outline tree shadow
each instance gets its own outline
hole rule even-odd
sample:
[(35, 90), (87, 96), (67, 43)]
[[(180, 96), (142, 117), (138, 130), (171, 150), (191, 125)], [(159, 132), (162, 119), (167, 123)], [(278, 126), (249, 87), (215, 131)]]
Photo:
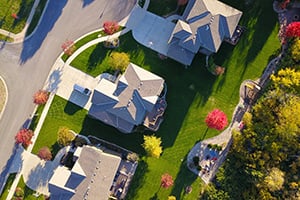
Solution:
[(32, 7), (34, 3), (34, 1), (29, 2), (31, 1), (22, 0), (22, 2), (21, 2), (19, 10), (17, 14), (18, 18), (14, 19), (14, 20), (12, 24), (12, 28), (15, 28), (22, 20), (23, 19), (27, 19), (30, 14)]
[[(23, 161), (22, 162), (22, 157), (20, 157), (20, 153), (17, 153), (21, 150), (18, 148), (22, 148), (17, 144), (16, 143), (13, 147), (11, 154), (11, 155), (7, 161), (5, 166), (1, 169), (0, 178), (0, 193), (3, 186), (4, 187), (6, 179), (7, 176), (11, 173), (16, 173), (20, 171), (21, 170)], [(20, 163), (20, 165), (14, 165), (15, 161), (16, 162)], [(18, 161), (15, 160), (17, 159)], [(13, 169), (12, 167), (13, 165)]]
[(23, 64), (35, 54), (41, 46), (44, 40), (48, 34), (52, 29), (54, 25), (62, 13), (63, 8), (64, 8), (68, 1), (66, 0), (54, 1), (56, 0), (50, 0), (44, 14), (42, 20), (41, 18), (41, 22), (32, 36), (24, 41), (22, 51), (20, 57), (20, 63)]
[(139, 154), (145, 154), (144, 150), (141, 145), (143, 142), (143, 136), (144, 135), (139, 132), (128, 134), (126, 134), (122, 133), (115, 128), (109, 125), (107, 125), (102, 122), (87, 115), (84, 120), (82, 124), (82, 128), (79, 133), (79, 134), (87, 136), (92, 135), (100, 139), (113, 143), (131, 151), (135, 152)]
[(186, 194), (185, 190), (187, 186), (189, 186), (193, 184), (194, 182), (198, 177), (192, 172), (188, 169), (187, 164), (187, 154), (181, 164), (179, 172), (174, 182), (174, 185), (171, 192), (172, 195), (176, 196), (176, 199), (184, 199), (184, 197)]
[(83, 8), (87, 6), (92, 3), (93, 3), (94, 0), (83, 0), (83, 5), (82, 6)]
[(47, 90), (47, 91), (52, 92), (56, 92), (56, 91), (58, 88), (58, 86), (61, 81), (62, 71), (62, 67), (59, 68), (54, 70), (53, 70), (50, 75), (46, 83), (47, 87), (46, 86)]
[(64, 109), (64, 112), (68, 114), (69, 115), (73, 115), (80, 110), (84, 109), (83, 108), (69, 101), (67, 101), (67, 103)]
[[(144, 175), (149, 172), (148, 166), (146, 162), (144, 160), (140, 160), (138, 164), (138, 166), (135, 172), (133, 179), (130, 184), (129, 190), (126, 196), (126, 199), (134, 199), (139, 188), (143, 187), (142, 186), (145, 182), (145, 177)], [(157, 198), (157, 193), (156, 196)]]
[(91, 54), (88, 59), (87, 71), (91, 71), (95, 70), (95, 68), (101, 64), (107, 56), (108, 55), (111, 53), (111, 50), (109, 50), (103, 46), (103, 43), (98, 43), (96, 46), (96, 47)]
[(26, 185), (30, 188), (35, 191), (39, 188), (42, 187), (48, 188), (48, 183), (54, 173), (54, 170), (53, 165), (51, 161), (48, 161), (44, 163), (42, 162), (38, 163), (35, 167), (31, 169), (28, 175), (28, 179), (23, 181), (26, 181)]

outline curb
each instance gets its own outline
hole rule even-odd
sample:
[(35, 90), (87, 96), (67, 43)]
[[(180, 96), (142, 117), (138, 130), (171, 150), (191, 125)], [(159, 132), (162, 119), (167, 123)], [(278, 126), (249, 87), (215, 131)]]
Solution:
[(8, 91), (6, 83), (2, 77), (1, 75), (0, 77), (0, 81), (4, 82), (3, 83), (6, 95), (5, 96), (5, 100), (2, 110), (0, 112), (0, 121), (2, 117), (5, 110), (8, 99)]

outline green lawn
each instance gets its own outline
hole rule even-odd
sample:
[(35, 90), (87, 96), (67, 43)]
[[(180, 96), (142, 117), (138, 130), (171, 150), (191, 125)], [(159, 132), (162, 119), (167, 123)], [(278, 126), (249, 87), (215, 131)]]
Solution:
[(14, 174), (10, 174), (8, 178), (2, 193), (0, 196), (0, 200), (6, 200), (6, 196), (7, 197), (12, 184), (16, 176), (16, 173), (12, 173)]
[[(27, 19), (31, 11), (34, 0), (0, 0), (0, 28), (14, 33), (18, 33), (21, 32), (25, 25)], [(15, 20), (12, 16), (13, 13), (17, 14), (19, 18)]]
[[(216, 63), (226, 68), (225, 74), (219, 77), (212, 76), (206, 69), (204, 56), (197, 55), (191, 67), (187, 69), (171, 59), (160, 60), (156, 53), (135, 42), (132, 38), (130, 33), (120, 37), (120, 46), (116, 51), (128, 52), (132, 62), (164, 78), (168, 87), (167, 99), (168, 105), (165, 115), (165, 119), (156, 135), (161, 137), (164, 150), (161, 158), (157, 159), (143, 157), (140, 163), (127, 197), (131, 199), (139, 200), (154, 198), (160, 183), (160, 176), (167, 171), (176, 179), (173, 187), (167, 190), (161, 189), (157, 194), (158, 199), (166, 199), (168, 195), (174, 195), (179, 199), (187, 199), (194, 200), (198, 197), (202, 184), (201, 180), (186, 169), (186, 156), (195, 143), (202, 137), (206, 129), (204, 119), (208, 112), (215, 108), (219, 108), (225, 112), (230, 120), (233, 111), (239, 99), (239, 86), (244, 79), (255, 79), (259, 77), (267, 64), (269, 58), (280, 46), (277, 36), (278, 28), (276, 15), (272, 11), (272, 1), (256, 1), (251, 8), (244, 7), (236, 0), (228, 3), (244, 11), (241, 24), (246, 26), (248, 30), (244, 34), (236, 47), (224, 43), (217, 55), (214, 56)], [(59, 97), (55, 97), (41, 131), (37, 142), (34, 148), (35, 153), (39, 148), (46, 145), (52, 147), (53, 151), (57, 152), (56, 135), (59, 126), (66, 126), (81, 134), (86, 135), (90, 134), (117, 144), (144, 156), (144, 152), (141, 146), (143, 133), (136, 133), (125, 135), (112, 128), (86, 116), (87, 112)], [(111, 51), (103, 48), (101, 43), (91, 47), (77, 57), (71, 64), (79, 69), (95, 76), (107, 68), (107, 56)], [(192, 193), (183, 197), (183, 190), (188, 185), (192, 185), (193, 189)], [(218, 131), (209, 130), (205, 137), (208, 138), (218, 134)], [(144, 134), (153, 134), (149, 131)]]

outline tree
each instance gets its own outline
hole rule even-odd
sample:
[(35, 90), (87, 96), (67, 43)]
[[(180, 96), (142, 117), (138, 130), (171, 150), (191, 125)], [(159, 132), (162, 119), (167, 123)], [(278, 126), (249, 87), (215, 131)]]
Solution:
[(225, 114), (226, 113), (224, 113), (218, 109), (215, 109), (209, 113), (208, 114), (205, 120), (206, 124), (207, 124), (208, 128), (212, 128), (218, 130), (223, 130), (228, 124), (227, 118)]
[(34, 134), (32, 130), (28, 129), (21, 129), (17, 134), (15, 137), (16, 143), (18, 144), (22, 144), (24, 148), (26, 148), (32, 143), (31, 140)]
[(162, 175), (161, 178), (161, 182), (160, 186), (166, 189), (172, 186), (173, 186), (174, 182), (172, 176), (170, 174), (166, 173)]
[(300, 130), (300, 98), (297, 96), (289, 96), (284, 104), (281, 104), (279, 109), (277, 113), (277, 122), (275, 125), (275, 130), (274, 130), (280, 137), (280, 139), (284, 139), (284, 141), (289, 141), (290, 145), (293, 141), (297, 140), (297, 136), (299, 136)]
[(290, 91), (288, 92), (295, 91), (300, 91), (300, 73), (299, 71), (295, 71), (295, 69), (287, 68), (286, 68), (278, 71), (277, 75), (273, 75), (273, 73), (270, 78), (271, 78), (273, 84), (276, 89), (284, 89)]
[(272, 192), (276, 191), (281, 189), (284, 183), (284, 174), (280, 169), (276, 168), (272, 168), (269, 174), (269, 175), (266, 176), (264, 180), (265, 186)]
[(71, 132), (69, 128), (65, 127), (60, 127), (57, 134), (57, 141), (59, 145), (66, 146), (70, 144), (75, 138), (75, 135)]
[(121, 70), (119, 71), (124, 72), (128, 65), (129, 65), (130, 61), (129, 55), (123, 52), (112, 52), (110, 55), (108, 62), (108, 63), (112, 68), (114, 70)]
[(176, 197), (174, 196), (168, 196), (168, 200), (176, 200)]
[(43, 147), (39, 150), (38, 155), (38, 157), (42, 159), (43, 160), (47, 160), (45, 161), (50, 160), (52, 159), (52, 155), (50, 149), (46, 146), (44, 147)]
[(153, 135), (152, 136), (148, 136), (144, 135), (144, 142), (142, 146), (143, 146), (148, 155), (152, 157), (159, 158), (161, 153), (162, 153), (162, 147), (160, 146), (161, 144), (161, 138), (158, 138)]
[(70, 56), (71, 55), (75, 52), (76, 48), (74, 41), (70, 40), (66, 40), (62, 45), (61, 47), (66, 55)]
[(285, 34), (287, 38), (289, 38), (300, 37), (300, 22), (294, 22), (290, 23), (286, 28), (286, 30)]
[[(291, 46), (291, 50), (292, 58), (297, 62), (299, 62), (300, 60), (300, 38), (298, 37), (294, 39), (292, 44)], [(299, 27), (300, 29), (300, 26)]]
[(34, 97), (34, 103), (39, 105), (44, 104), (46, 103), (49, 97), (49, 93), (45, 90), (40, 90), (35, 93), (33, 99)]
[(104, 31), (106, 34), (111, 35), (118, 31), (119, 29), (119, 24), (118, 26), (117, 22), (111, 21), (105, 21), (103, 25)]

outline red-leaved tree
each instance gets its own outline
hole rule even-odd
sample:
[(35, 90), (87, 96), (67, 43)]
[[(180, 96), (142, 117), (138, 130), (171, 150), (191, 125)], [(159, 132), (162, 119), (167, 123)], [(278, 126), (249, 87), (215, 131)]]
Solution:
[(17, 134), (15, 137), (15, 140), (17, 144), (22, 144), (24, 148), (26, 148), (31, 144), (31, 140), (34, 134), (32, 130), (28, 129), (21, 129)]
[(44, 147), (43, 147), (39, 150), (38, 155), (38, 157), (42, 159), (47, 161), (52, 159), (52, 155), (50, 149), (46, 146)]
[(208, 114), (205, 120), (206, 124), (207, 124), (208, 128), (212, 128), (218, 130), (222, 130), (228, 125), (228, 121), (226, 116), (225, 113), (218, 109), (215, 109), (209, 113)]
[(293, 22), (289, 24), (286, 28), (285, 36), (288, 38), (299, 37), (300, 37), (300, 22)]
[(71, 55), (75, 52), (76, 48), (74, 41), (70, 40), (66, 40), (61, 46), (61, 47), (66, 55), (70, 56)]
[(119, 24), (118, 26), (117, 22), (111, 21), (105, 21), (103, 25), (104, 31), (106, 34), (111, 35), (118, 31), (119, 29)]
[(166, 189), (172, 186), (174, 183), (173, 179), (171, 175), (167, 173), (166, 173), (162, 175), (161, 178), (161, 184), (160, 186)]
[(49, 93), (45, 90), (40, 90), (35, 93), (33, 99), (34, 97), (34, 103), (39, 105), (44, 104), (46, 103), (49, 97)]

